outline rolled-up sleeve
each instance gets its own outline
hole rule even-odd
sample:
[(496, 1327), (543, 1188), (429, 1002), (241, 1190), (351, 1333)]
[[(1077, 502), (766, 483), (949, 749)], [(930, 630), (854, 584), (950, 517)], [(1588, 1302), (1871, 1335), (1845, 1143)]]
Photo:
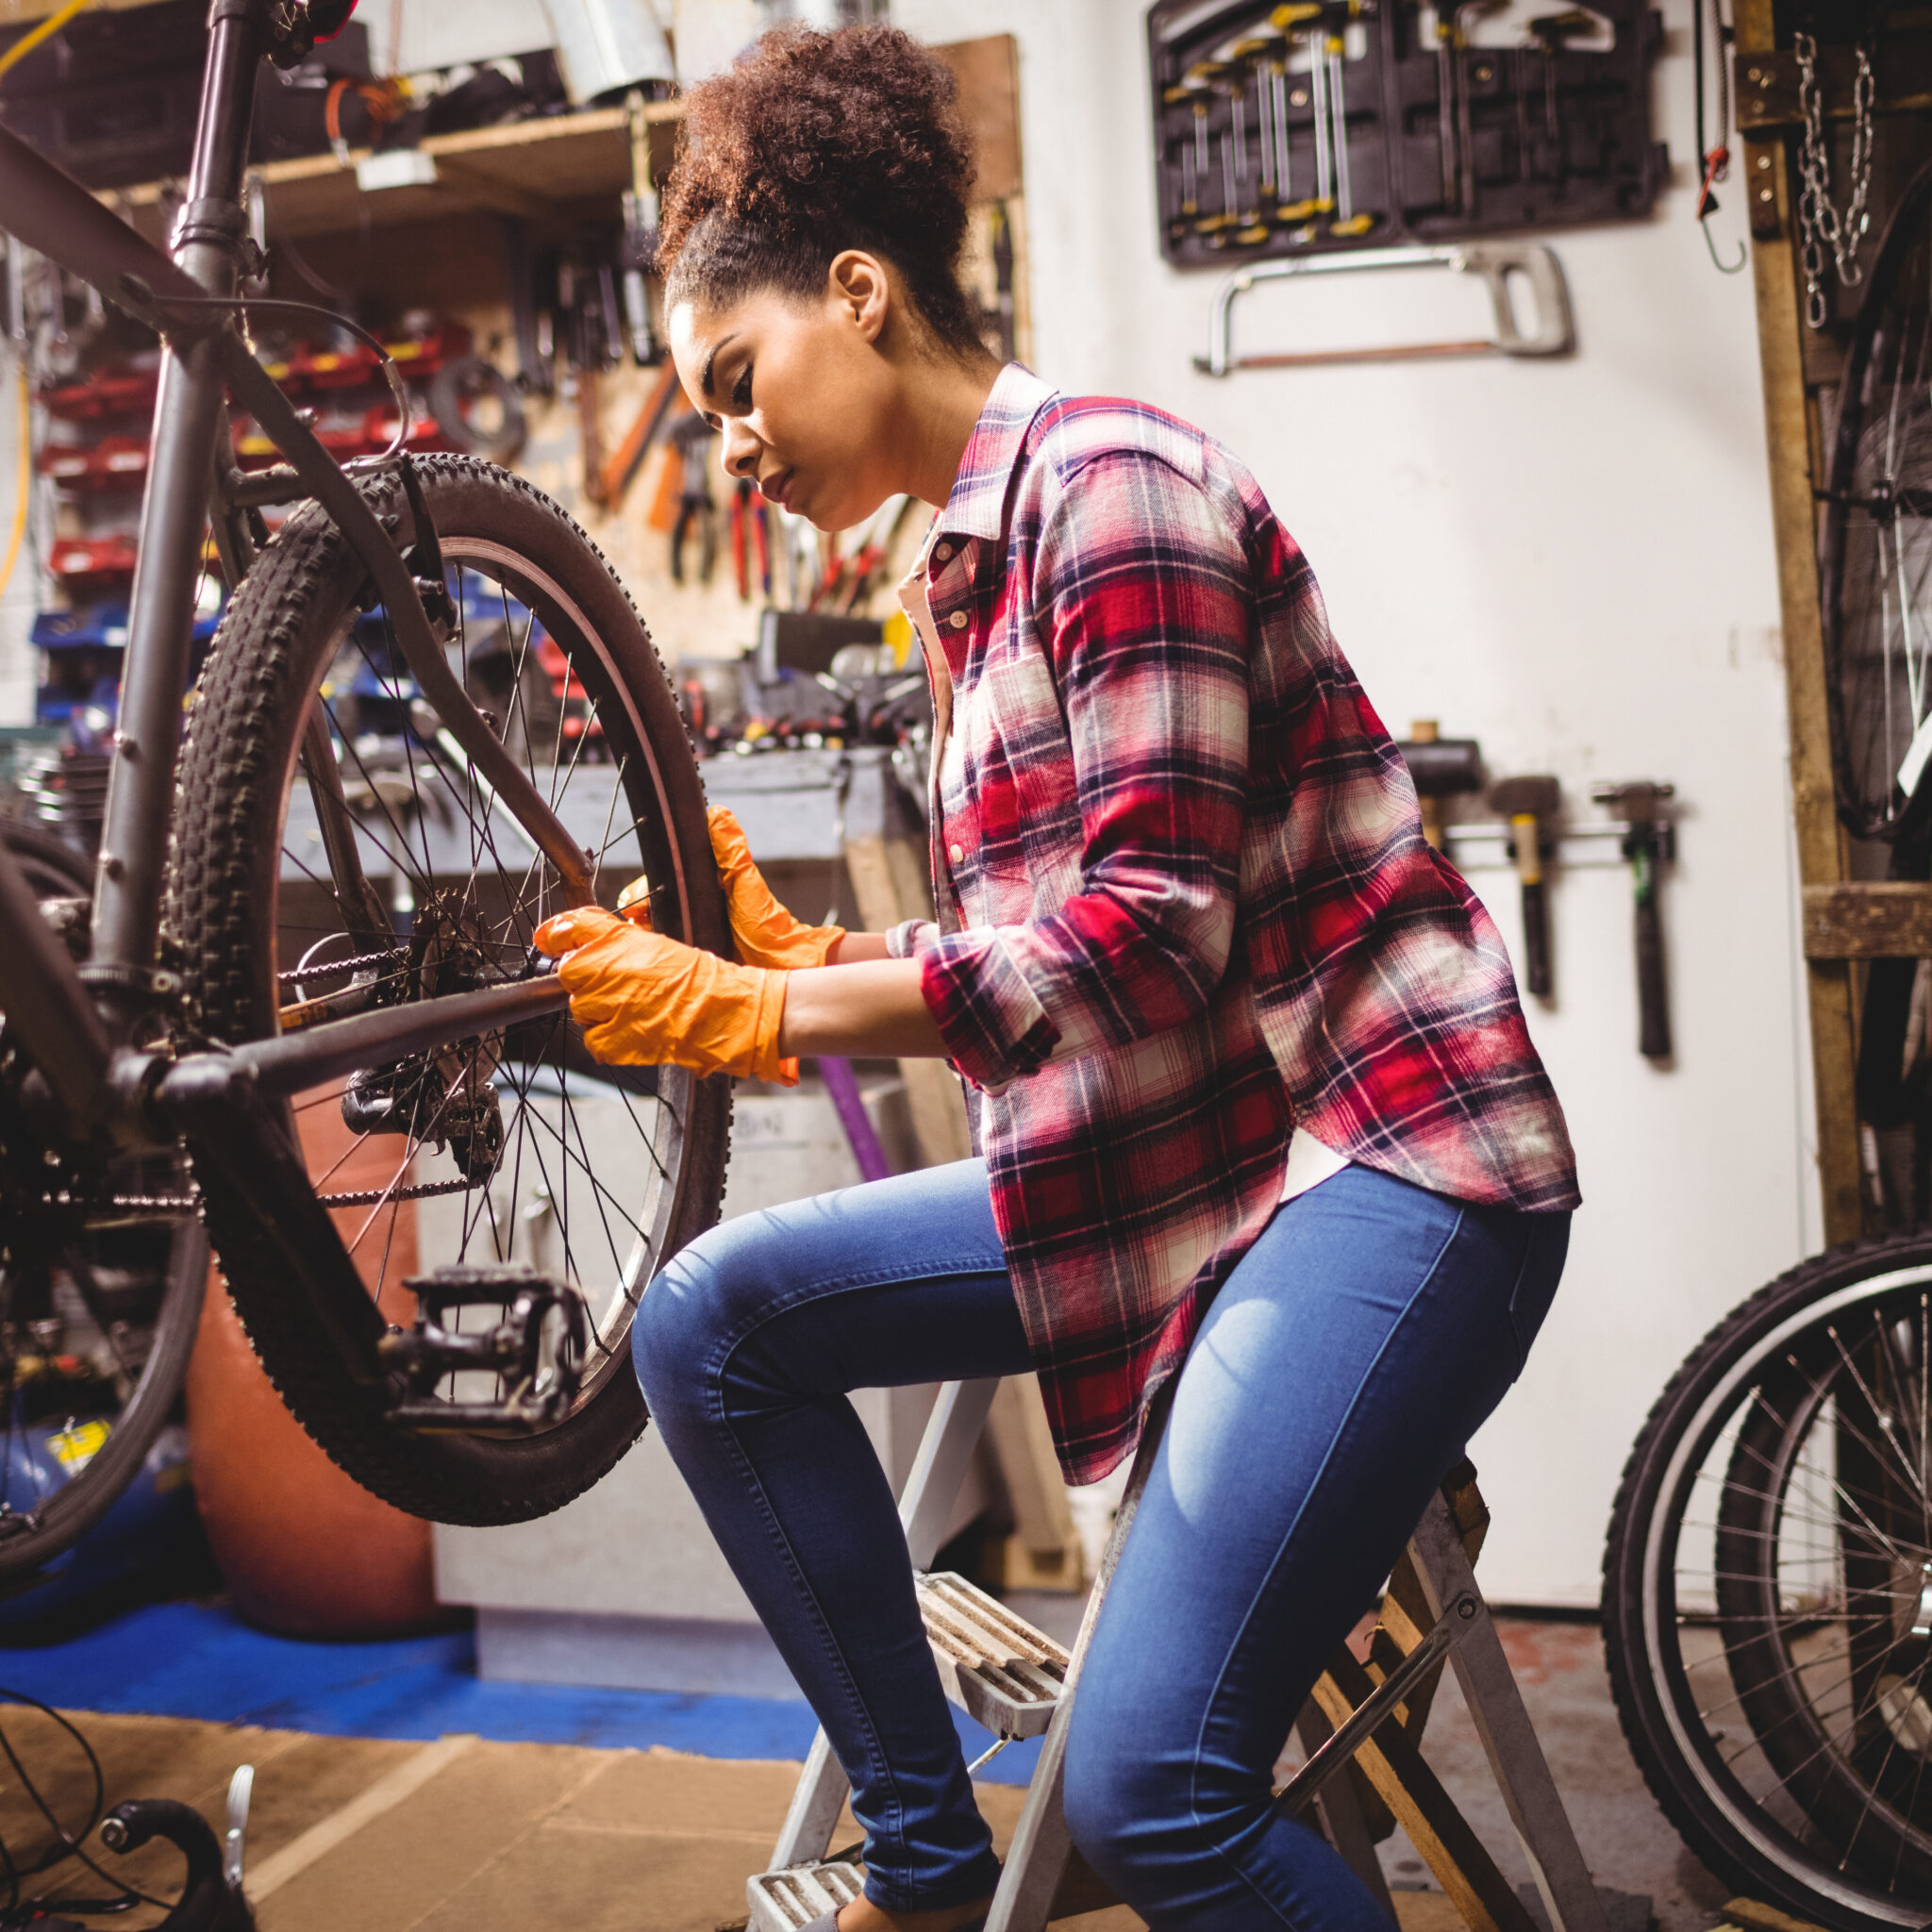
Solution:
[[(1246, 556), (1235, 532), (1202, 484), (1149, 454), (1121, 451), (1096, 457), (1063, 483), (1040, 532), (1033, 589), (1034, 620), (1060, 711), (1079, 815), (1079, 887), (1053, 911), (1022, 924), (975, 927), (927, 937), (907, 949), (921, 959), (924, 995), (957, 1067), (991, 1091), (1046, 1064), (1144, 1039), (1201, 1014), (1224, 973), (1232, 945), (1248, 756), (1248, 681), (1252, 599)], [(1054, 731), (1058, 719), (1002, 720), (1001, 728)]]
[(939, 928), (934, 921), (921, 918), (903, 921), (888, 929), (886, 936), (888, 956), (893, 958), (914, 958), (927, 948), (939, 937)]

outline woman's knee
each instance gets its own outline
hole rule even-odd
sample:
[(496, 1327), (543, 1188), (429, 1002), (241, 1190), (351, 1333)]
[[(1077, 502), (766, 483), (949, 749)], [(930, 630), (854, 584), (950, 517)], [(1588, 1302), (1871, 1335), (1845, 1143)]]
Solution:
[(1166, 1749), (1131, 1724), (1131, 1711), (1122, 1710), (1119, 1723), (1108, 1698), (1087, 1694), (1099, 1688), (1084, 1682), (1076, 1701), (1064, 1768), (1064, 1808), (1071, 1835), (1088, 1861), (1119, 1889), (1128, 1885), (1137, 1871), (1171, 1863), (1196, 1835), (1191, 1793), (1191, 1754)]
[(1226, 1857), (1266, 1824), (1273, 1811), (1269, 1776), (1221, 1757), (1198, 1725), (1147, 1718), (1141, 1700), (1099, 1698), (1088, 1703), (1089, 1680), (1083, 1679), (1070, 1736), (1064, 1776), (1064, 1806), (1071, 1835), (1086, 1859), (1131, 1903), (1152, 1906), (1193, 1896), (1218, 1883)]
[(681, 1250), (650, 1282), (638, 1306), (630, 1335), (635, 1370), (654, 1416), (661, 1417), (676, 1405), (691, 1400), (719, 1372), (730, 1334), (733, 1265), (728, 1244), (714, 1241), (723, 1230), (714, 1227)]

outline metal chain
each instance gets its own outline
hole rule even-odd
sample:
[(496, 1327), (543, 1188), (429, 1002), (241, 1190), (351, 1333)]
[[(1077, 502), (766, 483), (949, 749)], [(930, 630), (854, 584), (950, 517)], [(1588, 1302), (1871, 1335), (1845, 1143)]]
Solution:
[[(315, 1196), (318, 1204), (327, 1208), (363, 1208), (468, 1191), (480, 1183), (460, 1179), (439, 1183), (420, 1184), (391, 1189), (332, 1192)], [(197, 1211), (202, 1204), (197, 1195), (114, 1195), (108, 1204), (117, 1210), (166, 1212)]]
[(285, 970), (277, 974), (278, 984), (288, 985), (344, 973), (352, 973), (387, 965), (393, 967), (405, 956), (398, 951), (391, 950), (353, 956), (345, 959), (326, 961)]
[(1800, 75), (1799, 95), (1803, 130), (1800, 156), (1802, 185), (1798, 209), (1807, 325), (1815, 331), (1823, 328), (1828, 314), (1823, 284), (1825, 248), (1829, 248), (1840, 285), (1856, 288), (1864, 278), (1857, 251), (1870, 223), (1868, 203), (1872, 171), (1875, 79), (1865, 43), (1857, 47), (1857, 72), (1854, 85), (1850, 200), (1841, 218), (1832, 199), (1829, 152), (1825, 138), (1822, 92), (1818, 84), (1816, 42), (1810, 34), (1799, 32), (1793, 41)]

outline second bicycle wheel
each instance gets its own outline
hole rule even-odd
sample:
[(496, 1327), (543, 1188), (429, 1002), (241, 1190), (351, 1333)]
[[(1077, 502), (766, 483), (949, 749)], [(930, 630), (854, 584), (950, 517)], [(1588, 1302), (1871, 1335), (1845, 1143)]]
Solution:
[(1932, 1241), (1914, 1237), (1833, 1249), (1774, 1282), (1714, 1328), (1671, 1381), (1634, 1446), (1615, 1505), (1605, 1562), (1604, 1621), (1610, 1679), (1627, 1739), (1655, 1795), (1698, 1856), (1728, 1881), (1808, 1921), (1854, 1932), (1924, 1925), (1932, 1916)]
[(1916, 175), (1898, 203), (1876, 252), (1840, 383), (1820, 547), (1821, 593), (1834, 779), (1840, 819), (1856, 836), (1891, 840), (1924, 820), (1932, 801), (1932, 166)]
[[(405, 1509), (448, 1522), (502, 1523), (546, 1513), (590, 1485), (625, 1450), (646, 1422), (626, 1343), (638, 1298), (663, 1260), (717, 1217), (728, 1138), (729, 1085), (670, 1068), (600, 1068), (561, 1015), (353, 1075), (293, 1100), (287, 1116), (366, 1286), (391, 1323), (414, 1317), (403, 1278), (447, 1267), (518, 1261), (568, 1281), (584, 1295), (593, 1330), (581, 1388), (567, 1414), (528, 1436), (419, 1433), (389, 1418), (382, 1390), (358, 1386), (339, 1365), (320, 1319), (275, 1262), (273, 1246), (210, 1169), (199, 1169), (216, 1249), (249, 1336), (279, 1391), (313, 1437), (359, 1482)], [(234, 596), (192, 708), (182, 772), (168, 923), (202, 1028), (231, 1043), (385, 1006), (527, 977), (540, 965), (530, 935), (559, 899), (557, 875), (416, 691), (358, 562), (331, 523), (312, 506), (292, 514)], [(647, 874), (658, 930), (717, 951), (729, 943), (697, 769), (667, 680), (627, 597), (585, 535), (531, 486), (475, 459), (430, 458), (418, 466), (455, 609), (449, 663), (578, 842), (596, 853), (601, 897)], [(393, 480), (375, 491), (378, 514), (407, 514)], [(353, 861), (344, 850), (342, 803), (353, 816)]]
[[(77, 1173), (49, 1155), (29, 1119), (11, 1112), (6, 1063), (18, 1046), (0, 1018), (0, 1584), (14, 1584), (53, 1562), (102, 1521), (149, 1460), (162, 1433), (178, 1420), (177, 1405), (196, 1331), (208, 1271), (208, 1246), (175, 1156), (114, 1154), (97, 1168)], [(42, 831), (4, 819), (0, 834), (43, 908), (57, 901), (69, 943), (83, 953), (92, 867), (73, 849)]]

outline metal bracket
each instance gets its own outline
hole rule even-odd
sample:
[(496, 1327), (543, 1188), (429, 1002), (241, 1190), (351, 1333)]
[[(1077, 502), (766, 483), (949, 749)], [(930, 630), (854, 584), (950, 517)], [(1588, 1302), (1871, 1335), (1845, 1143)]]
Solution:
[[(1570, 354), (1575, 345), (1574, 318), (1562, 268), (1553, 250), (1541, 244), (1481, 244), (1459, 246), (1416, 246), (1344, 251), (1257, 263), (1235, 272), (1217, 291), (1210, 313), (1209, 356), (1195, 358), (1196, 369), (1222, 377), (1239, 369), (1278, 368), (1492, 353), (1520, 358), (1546, 358)], [(1495, 322), (1495, 337), (1404, 345), (1235, 357), (1232, 346), (1232, 311), (1235, 299), (1261, 281), (1348, 273), (1436, 268), (1479, 276), (1489, 288)], [(1527, 333), (1519, 325), (1509, 284), (1513, 276), (1527, 281), (1535, 298), (1536, 327)]]

